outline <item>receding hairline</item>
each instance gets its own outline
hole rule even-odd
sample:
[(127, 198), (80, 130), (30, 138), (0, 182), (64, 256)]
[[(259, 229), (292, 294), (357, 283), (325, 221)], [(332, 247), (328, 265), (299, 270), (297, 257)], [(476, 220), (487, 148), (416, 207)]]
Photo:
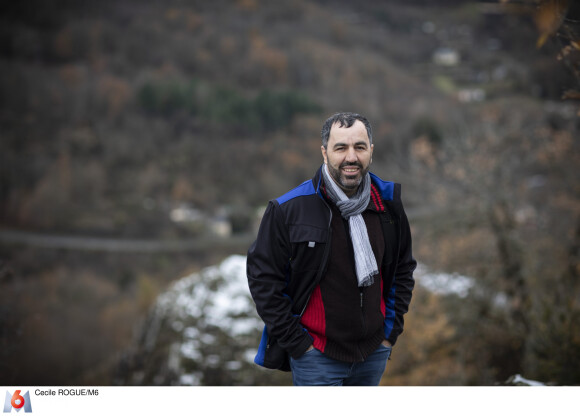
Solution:
[[(339, 128), (350, 129), (354, 127), (357, 122), (361, 124), (364, 130), (365, 134), (365, 140), (357, 140), (353, 145), (359, 145), (372, 146), (371, 138), (369, 138), (367, 129), (363, 122), (359, 120), (355, 120), (351, 126), (348, 126), (338, 120), (332, 124), (329, 133), (327, 144), (330, 139), (332, 132), (333, 127), (337, 126)], [(344, 142), (338, 142), (333, 145), (333, 149), (334, 148), (340, 145), (348, 145)]]
[(372, 145), (372, 128), (368, 119), (364, 116), (357, 113), (349, 112), (340, 112), (334, 114), (325, 120), (321, 131), (322, 145), (325, 149), (327, 147), (331, 129), (336, 123), (340, 127), (351, 128), (358, 120), (362, 123), (366, 130), (369, 145)]

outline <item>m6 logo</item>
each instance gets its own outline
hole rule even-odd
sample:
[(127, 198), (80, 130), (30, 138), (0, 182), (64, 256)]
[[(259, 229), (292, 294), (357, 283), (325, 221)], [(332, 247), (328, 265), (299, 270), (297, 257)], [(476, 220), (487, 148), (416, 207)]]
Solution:
[(5, 400), (3, 413), (10, 413), (14, 409), (18, 412), (23, 408), (25, 413), (31, 413), (32, 411), (31, 403), (30, 399), (30, 395), (28, 391), (23, 395), (20, 394), (22, 390), (16, 390), (12, 396), (7, 390)]

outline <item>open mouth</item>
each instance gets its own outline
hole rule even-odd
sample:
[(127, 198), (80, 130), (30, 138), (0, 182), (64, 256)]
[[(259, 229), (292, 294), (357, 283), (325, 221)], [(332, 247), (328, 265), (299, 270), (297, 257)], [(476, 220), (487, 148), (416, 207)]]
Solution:
[(345, 166), (343, 167), (342, 168), (342, 172), (346, 175), (350, 176), (358, 174), (360, 172), (360, 168), (357, 166)]

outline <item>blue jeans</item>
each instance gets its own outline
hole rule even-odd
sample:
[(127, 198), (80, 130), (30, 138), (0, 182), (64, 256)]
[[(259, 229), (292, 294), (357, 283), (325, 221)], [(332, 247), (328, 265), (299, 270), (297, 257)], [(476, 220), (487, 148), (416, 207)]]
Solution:
[(377, 386), (379, 383), (385, 370), (387, 361), (391, 353), (392, 348), (381, 344), (364, 362), (348, 363), (332, 359), (316, 349), (308, 351), (298, 359), (290, 359), (293, 383), (296, 386)]

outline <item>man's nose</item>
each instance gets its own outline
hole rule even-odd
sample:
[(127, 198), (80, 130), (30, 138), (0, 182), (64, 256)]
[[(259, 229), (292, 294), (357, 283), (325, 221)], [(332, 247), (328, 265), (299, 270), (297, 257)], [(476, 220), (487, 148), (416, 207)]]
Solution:
[(355, 162), (357, 161), (357, 157), (355, 149), (351, 147), (351, 148), (348, 149), (346, 156), (346, 161), (351, 162)]

